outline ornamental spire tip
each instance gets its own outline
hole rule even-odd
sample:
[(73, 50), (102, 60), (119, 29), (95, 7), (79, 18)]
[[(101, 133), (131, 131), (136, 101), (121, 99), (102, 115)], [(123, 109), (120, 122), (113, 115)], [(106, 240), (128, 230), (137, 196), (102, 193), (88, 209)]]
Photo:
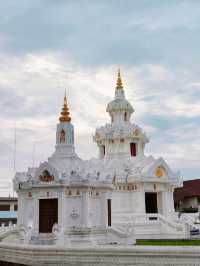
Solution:
[(119, 90), (123, 89), (123, 86), (121, 76), (120, 69), (118, 69), (118, 75), (117, 80), (116, 89), (120, 89)]
[(60, 117), (59, 116), (59, 121), (62, 122), (70, 122), (71, 120), (70, 114), (67, 102), (66, 91), (66, 90), (65, 88), (64, 101)]

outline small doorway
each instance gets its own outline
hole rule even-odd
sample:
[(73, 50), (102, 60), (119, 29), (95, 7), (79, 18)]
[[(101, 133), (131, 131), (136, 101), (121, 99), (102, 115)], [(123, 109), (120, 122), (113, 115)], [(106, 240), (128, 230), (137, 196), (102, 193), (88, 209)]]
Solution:
[(146, 213), (158, 213), (157, 198), (157, 193), (153, 192), (146, 192), (145, 195), (145, 199)]
[(137, 150), (136, 147), (136, 143), (130, 143), (130, 152), (132, 157), (135, 157), (137, 152), (135, 151)]
[(39, 233), (50, 233), (52, 232), (52, 228), (55, 223), (58, 223), (58, 199), (39, 199)]
[(108, 218), (108, 226), (111, 226), (111, 199), (108, 199), (107, 202)]

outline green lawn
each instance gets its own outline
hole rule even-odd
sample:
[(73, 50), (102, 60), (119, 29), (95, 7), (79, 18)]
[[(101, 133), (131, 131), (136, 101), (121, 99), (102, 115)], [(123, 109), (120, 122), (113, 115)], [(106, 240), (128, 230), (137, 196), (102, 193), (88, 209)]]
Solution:
[(200, 246), (200, 239), (196, 239), (198, 240), (136, 240), (136, 245), (140, 245), (157, 246)]

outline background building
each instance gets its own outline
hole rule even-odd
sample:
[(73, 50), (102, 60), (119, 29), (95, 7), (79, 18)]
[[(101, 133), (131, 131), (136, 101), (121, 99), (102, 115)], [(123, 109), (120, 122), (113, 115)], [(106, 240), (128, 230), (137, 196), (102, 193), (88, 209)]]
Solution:
[(8, 226), (10, 223), (15, 224), (17, 223), (17, 217), (18, 201), (16, 197), (0, 197), (0, 227), (3, 223), (3, 225)]
[(174, 192), (174, 200), (175, 208), (177, 211), (179, 210), (187, 212), (197, 212), (200, 206), (200, 179), (197, 179), (193, 180), (188, 180), (183, 182), (183, 187), (176, 188)]

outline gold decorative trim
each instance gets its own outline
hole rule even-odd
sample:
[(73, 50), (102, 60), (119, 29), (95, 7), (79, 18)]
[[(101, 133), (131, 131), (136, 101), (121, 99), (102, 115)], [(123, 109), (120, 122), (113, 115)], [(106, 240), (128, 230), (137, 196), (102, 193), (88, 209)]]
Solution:
[(121, 80), (120, 68), (118, 71), (118, 75), (117, 80), (116, 89), (121, 90), (123, 89), (122, 78)]
[(158, 177), (163, 177), (165, 174), (165, 170), (162, 166), (158, 166), (155, 171), (155, 176)]
[(138, 136), (140, 134), (140, 130), (137, 128), (133, 131), (133, 135)]
[(60, 117), (59, 116), (59, 121), (62, 122), (70, 122), (71, 120), (70, 114), (67, 102), (66, 94), (65, 92), (64, 101), (64, 102)]
[(120, 183), (113, 183), (113, 186), (114, 184), (116, 190), (123, 191), (132, 191), (132, 190), (134, 191), (138, 189), (138, 186), (136, 184), (132, 183), (124, 183), (126, 184)]
[(44, 170), (42, 174), (42, 175), (39, 176), (39, 180), (43, 182), (49, 182), (54, 181), (54, 176), (53, 175), (49, 175), (51, 174), (46, 170)]

